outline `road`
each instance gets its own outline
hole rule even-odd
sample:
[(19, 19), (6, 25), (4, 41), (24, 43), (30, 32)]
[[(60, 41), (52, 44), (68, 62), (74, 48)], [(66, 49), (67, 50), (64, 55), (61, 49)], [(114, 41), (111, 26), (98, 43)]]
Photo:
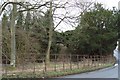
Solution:
[(97, 71), (89, 72), (80, 74), (72, 75), (64, 76), (61, 78), (118, 78), (118, 66), (114, 66), (109, 68), (99, 70)]

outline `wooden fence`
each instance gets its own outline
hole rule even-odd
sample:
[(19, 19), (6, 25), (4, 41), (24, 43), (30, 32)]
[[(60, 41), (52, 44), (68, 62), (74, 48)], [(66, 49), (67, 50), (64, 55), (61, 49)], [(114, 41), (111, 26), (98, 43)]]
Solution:
[(113, 56), (111, 55), (106, 56), (94, 55), (89, 55), (91, 56), (85, 55), (75, 55), (67, 54), (69, 55), (59, 54), (51, 54), (50, 56), (50, 60), (49, 64), (46, 64), (45, 59), (45, 55), (36, 55), (30, 54), (29, 56), (23, 55), (24, 56), (17, 57), (16, 66), (16, 68), (11, 67), (9, 64), (9, 59), (7, 57), (3, 59), (3, 67), (2, 71), (3, 73), (3, 77), (6, 76), (4, 77), (9, 77), (13, 76), (20, 77), (22, 75), (23, 77), (23, 75), (27, 77), (31, 77), (27, 75), (34, 75), (34, 78), (37, 74), (37, 77), (42, 77), (46, 75), (48, 74), (46, 73), (55, 72), (65, 71), (66, 70), (71, 71), (75, 69), (81, 70), (88, 69), (98, 68), (103, 66), (107, 64), (113, 64), (115, 61)]

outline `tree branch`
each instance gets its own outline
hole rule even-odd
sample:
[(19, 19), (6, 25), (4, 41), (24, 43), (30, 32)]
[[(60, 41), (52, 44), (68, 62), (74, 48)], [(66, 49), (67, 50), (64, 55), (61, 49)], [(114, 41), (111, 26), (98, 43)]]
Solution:
[(59, 25), (66, 17), (65, 17), (60, 20), (62, 21), (58, 21), (60, 22), (53, 28), (56, 29)]
[(18, 11), (19, 12), (29, 11), (33, 9), (38, 9), (43, 6), (47, 5), (49, 2), (47, 2), (36, 7), (36, 5), (30, 8), (28, 8), (21, 2), (4, 2), (0, 8), (0, 15), (1, 15), (3, 11), (4, 11), (6, 6), (9, 4), (16, 4), (21, 6), (25, 8), (26, 9)]
[[(34, 9), (38, 9), (43, 6), (45, 6), (50, 2), (47, 2), (43, 4), (36, 7), (37, 6), (30, 7), (32, 8), (27, 8), (23, 10), (17, 11), (20, 12), (29, 11)], [(37, 5), (37, 4), (36, 3), (36, 5)]]
[(5, 9), (5, 7), (9, 4), (17, 4), (21, 6), (22, 6), (22, 2), (4, 2), (0, 8), (0, 16)]

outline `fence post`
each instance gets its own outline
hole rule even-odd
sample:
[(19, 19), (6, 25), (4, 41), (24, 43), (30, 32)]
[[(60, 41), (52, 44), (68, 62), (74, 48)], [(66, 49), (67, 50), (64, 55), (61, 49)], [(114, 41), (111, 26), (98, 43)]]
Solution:
[[(87, 62), (86, 66), (89, 67), (89, 56), (87, 54), (86, 59), (86, 64)], [(88, 68), (87, 67), (87, 69), (88, 69)]]
[(83, 55), (83, 67), (85, 67), (85, 55)]
[(112, 64), (114, 63), (112, 63), (113, 59), (112, 55), (111, 54), (109, 58), (109, 63)]
[(35, 77), (35, 63), (36, 59), (34, 55), (33, 61), (34, 67), (33, 73), (34, 75), (34, 79)]
[(105, 64), (107, 64), (109, 60), (108, 59), (109, 56), (105, 56), (106, 58)]
[(23, 54), (23, 58), (22, 69), (22, 74), (24, 72), (25, 64), (26, 60), (24, 55)]
[(96, 59), (96, 55), (94, 55), (94, 57), (95, 69), (97, 66)]
[(84, 59), (83, 61), (84, 57), (85, 56), (81, 55), (81, 61), (82, 63), (81, 64), (83, 69), (84, 65)]
[(64, 63), (65, 59), (65, 55), (63, 55), (63, 70), (65, 70), (65, 66)]
[(100, 55), (98, 55), (98, 65), (100, 68)]
[(94, 55), (92, 55), (92, 66), (94, 69)]
[(45, 62), (43, 58), (43, 67), (44, 65), (43, 73), (43, 77), (46, 77), (46, 70), (47, 72), (46, 64), (46, 60)]
[(79, 55), (77, 55), (77, 67), (79, 70)]
[(106, 60), (105, 55), (104, 57), (104, 66), (106, 62)]
[(5, 69), (5, 74), (7, 77), (7, 59), (6, 57)]
[(101, 54), (101, 61), (102, 65), (100, 66), (103, 66), (103, 56)]
[(44, 62), (44, 67), (45, 71), (44, 69), (45, 73), (47, 71), (46, 62), (45, 60)]
[(104, 56), (102, 54), (102, 60), (103, 64), (101, 65), (104, 65)]
[(109, 55), (108, 60), (108, 64), (110, 64), (110, 60), (111, 62), (110, 57), (112, 59), (111, 55)]
[(98, 67), (99, 63), (98, 62), (98, 55), (96, 55), (95, 58), (96, 63), (96, 67)]
[(54, 55), (55, 59), (55, 62), (54, 71), (58, 70), (56, 68), (57, 57), (56, 59), (56, 56), (58, 55)]
[(92, 56), (90, 54), (90, 61), (91, 59), (90, 65), (90, 69), (92, 66), (92, 61), (93, 63), (92, 58)]
[(88, 65), (90, 69), (90, 60), (91, 62), (90, 58), (90, 54), (88, 57)]
[(101, 57), (102, 67), (104, 63), (103, 57), (101, 54)]
[(71, 64), (72, 61), (72, 57), (70, 53), (70, 68), (72, 71), (72, 62)]
[(87, 65), (89, 68), (89, 56), (86, 56), (87, 60)]
[(43, 64), (43, 78), (45, 75), (45, 65), (44, 60), (42, 60)]
[(95, 67), (95, 62), (94, 55), (92, 56), (93, 62), (93, 67)]

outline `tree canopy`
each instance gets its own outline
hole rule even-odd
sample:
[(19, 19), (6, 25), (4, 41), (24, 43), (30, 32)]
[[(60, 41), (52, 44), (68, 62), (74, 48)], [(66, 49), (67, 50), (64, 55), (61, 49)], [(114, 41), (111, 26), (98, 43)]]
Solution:
[(117, 37), (117, 28), (116, 24), (117, 20), (117, 16), (114, 14), (112, 10), (108, 10), (103, 8), (101, 4), (95, 4), (93, 9), (90, 9), (92, 10), (86, 12), (83, 14), (82, 15), (80, 19), (81, 19), (79, 24), (74, 31), (65, 32), (65, 34), (69, 37), (66, 37), (66, 41), (68, 41), (66, 45), (68, 45), (69, 49), (74, 53), (81, 54), (95, 54), (99, 55), (102, 54), (106, 54), (104, 55), (112, 53), (116, 45)]

